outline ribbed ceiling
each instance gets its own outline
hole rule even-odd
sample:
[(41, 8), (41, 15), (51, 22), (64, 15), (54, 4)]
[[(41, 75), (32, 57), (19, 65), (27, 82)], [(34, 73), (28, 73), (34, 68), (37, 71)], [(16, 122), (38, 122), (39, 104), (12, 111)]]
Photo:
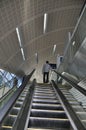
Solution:
[[(63, 55), (65, 44), (66, 46), (66, 40), (68, 36), (68, 32), (72, 33), (79, 16), (81, 9), (84, 3), (84, 0), (0, 0), (0, 66), (1, 68), (9, 71), (18, 75), (28, 74), (34, 68), (38, 68), (36, 73), (40, 78), (41, 74), (42, 64), (47, 60), (49, 60), (52, 64), (52, 62), (56, 63), (56, 58), (58, 53), (61, 55)], [(18, 27), (21, 36), (21, 40), (24, 51), (25, 57), (26, 60), (24, 62), (23, 60), (21, 52), (17, 35), (16, 31), (16, 27)], [(48, 14), (47, 20), (47, 24), (46, 33), (43, 33), (44, 16), (44, 12)], [(57, 46), (56, 51), (54, 56), (52, 52), (54, 44), (58, 45)], [(36, 53), (38, 53), (38, 57), (39, 61), (37, 65), (35, 54)]]

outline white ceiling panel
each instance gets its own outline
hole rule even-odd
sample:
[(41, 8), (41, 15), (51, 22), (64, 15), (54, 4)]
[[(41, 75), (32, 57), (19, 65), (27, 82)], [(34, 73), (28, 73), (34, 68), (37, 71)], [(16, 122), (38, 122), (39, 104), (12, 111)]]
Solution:
[[(85, 0), (1, 0), (0, 3), (0, 67), (5, 69), (18, 75), (24, 75), (22, 74), (27, 73), (32, 70), (30, 69), (37, 68), (37, 73), (35, 74), (39, 74), (42, 65), (47, 59), (51, 61), (52, 62), (56, 62), (56, 58), (57, 54), (63, 55), (64, 51), (65, 43), (68, 35), (68, 31), (72, 33), (77, 21), (79, 17), (80, 12)], [(18, 27), (20, 35), (20, 37), (25, 56), (25, 62), (22, 57), (22, 56), (16, 31), (16, 27)], [(46, 32), (44, 35), (43, 31), (44, 13), (48, 13), (47, 24)], [(56, 50), (55, 55), (52, 54), (53, 46), (55, 43), (57, 46)], [(38, 53), (39, 60), (38, 64), (36, 63), (35, 54), (36, 53)]]

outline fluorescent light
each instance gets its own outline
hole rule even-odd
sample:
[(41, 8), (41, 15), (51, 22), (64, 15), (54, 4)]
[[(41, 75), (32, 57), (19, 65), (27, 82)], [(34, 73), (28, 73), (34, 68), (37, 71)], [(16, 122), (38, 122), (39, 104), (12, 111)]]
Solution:
[(48, 14), (46, 12), (44, 15), (44, 34), (46, 32), (47, 22), (47, 18)]
[(38, 53), (35, 53), (36, 61), (38, 65)]
[(23, 48), (21, 48), (21, 52), (23, 59), (24, 61), (25, 59), (25, 57)]
[(35, 53), (36, 58), (37, 57), (37, 53)]
[(75, 45), (75, 41), (73, 41), (72, 45), (74, 46)]
[(16, 27), (16, 31), (19, 43), (20, 47), (22, 47), (21, 40), (18, 27)]
[(24, 61), (25, 59), (24, 50), (23, 49), (20, 36), (19, 29), (20, 28), (16, 27), (16, 31), (19, 43), (20, 49), (21, 49), (21, 53), (23, 58)]
[(53, 51), (53, 55), (55, 53), (56, 49), (56, 44), (54, 44)]

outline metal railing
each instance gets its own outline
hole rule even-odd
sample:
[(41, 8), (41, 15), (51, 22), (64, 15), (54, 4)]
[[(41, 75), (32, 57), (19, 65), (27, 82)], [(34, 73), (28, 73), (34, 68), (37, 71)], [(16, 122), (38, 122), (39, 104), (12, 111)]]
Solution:
[(67, 115), (74, 130), (86, 130), (86, 129), (83, 125), (79, 119), (71, 106), (61, 91), (53, 80), (52, 79), (52, 84), (56, 92), (56, 94), (61, 102), (65, 111)]
[(24, 79), (23, 83), (22, 84), (15, 92), (12, 96), (0, 110), (0, 124), (1, 124), (3, 120), (13, 105), (23, 90), (31, 77), (33, 74), (35, 70), (35, 69), (29, 74), (31, 75), (26, 76)]
[(57, 74), (58, 75), (65, 80), (70, 84), (72, 85), (72, 87), (76, 88), (76, 89), (82, 93), (82, 94), (86, 96), (86, 90), (78, 85), (74, 82), (61, 74), (58, 72), (54, 70), (55, 74), (56, 72)]
[[(14, 124), (13, 129), (14, 130), (26, 130), (28, 124), (27, 124), (29, 120), (28, 113), (30, 113), (31, 105), (33, 95), (35, 83), (36, 83), (36, 80), (34, 79), (30, 86), (30, 88), (28, 94), (26, 95), (24, 104), (22, 108), (21, 107), (21, 112), (19, 114), (17, 119)], [(22, 125), (19, 125), (20, 124)]]

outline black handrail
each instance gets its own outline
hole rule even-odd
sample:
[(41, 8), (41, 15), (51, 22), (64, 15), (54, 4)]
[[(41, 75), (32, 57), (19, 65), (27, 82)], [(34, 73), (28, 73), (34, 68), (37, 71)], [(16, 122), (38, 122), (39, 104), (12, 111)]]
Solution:
[(86, 90), (78, 85), (74, 82), (61, 74), (58, 72), (54, 70), (53, 70), (56, 74), (57, 72), (57, 76), (58, 75), (64, 79), (65, 80), (72, 85), (72, 87), (76, 88), (76, 89), (82, 93), (82, 94), (86, 96)]
[(35, 70), (35, 69), (29, 74), (31, 75), (26, 76), (24, 79), (23, 83), (22, 84), (15, 92), (5, 105), (0, 109), (0, 124), (1, 124), (3, 120), (13, 105), (16, 101), (20, 94), (23, 90), (31, 77), (33, 74)]
[[(24, 104), (23, 107), (22, 107), (20, 112), (18, 116), (12, 129), (13, 130), (23, 130), (27, 129), (27, 124), (28, 126), (27, 121), (29, 122), (29, 118), (30, 114), (29, 115), (31, 107), (32, 104), (31, 104), (34, 91), (34, 87), (36, 82), (35, 78), (30, 86), (30, 88), (25, 98)], [(19, 125), (20, 124), (22, 125)]]
[(86, 130), (86, 129), (79, 119), (71, 106), (61, 91), (58, 87), (56, 83), (52, 80), (52, 84), (56, 92), (57, 97), (59, 98), (67, 115), (74, 130)]

